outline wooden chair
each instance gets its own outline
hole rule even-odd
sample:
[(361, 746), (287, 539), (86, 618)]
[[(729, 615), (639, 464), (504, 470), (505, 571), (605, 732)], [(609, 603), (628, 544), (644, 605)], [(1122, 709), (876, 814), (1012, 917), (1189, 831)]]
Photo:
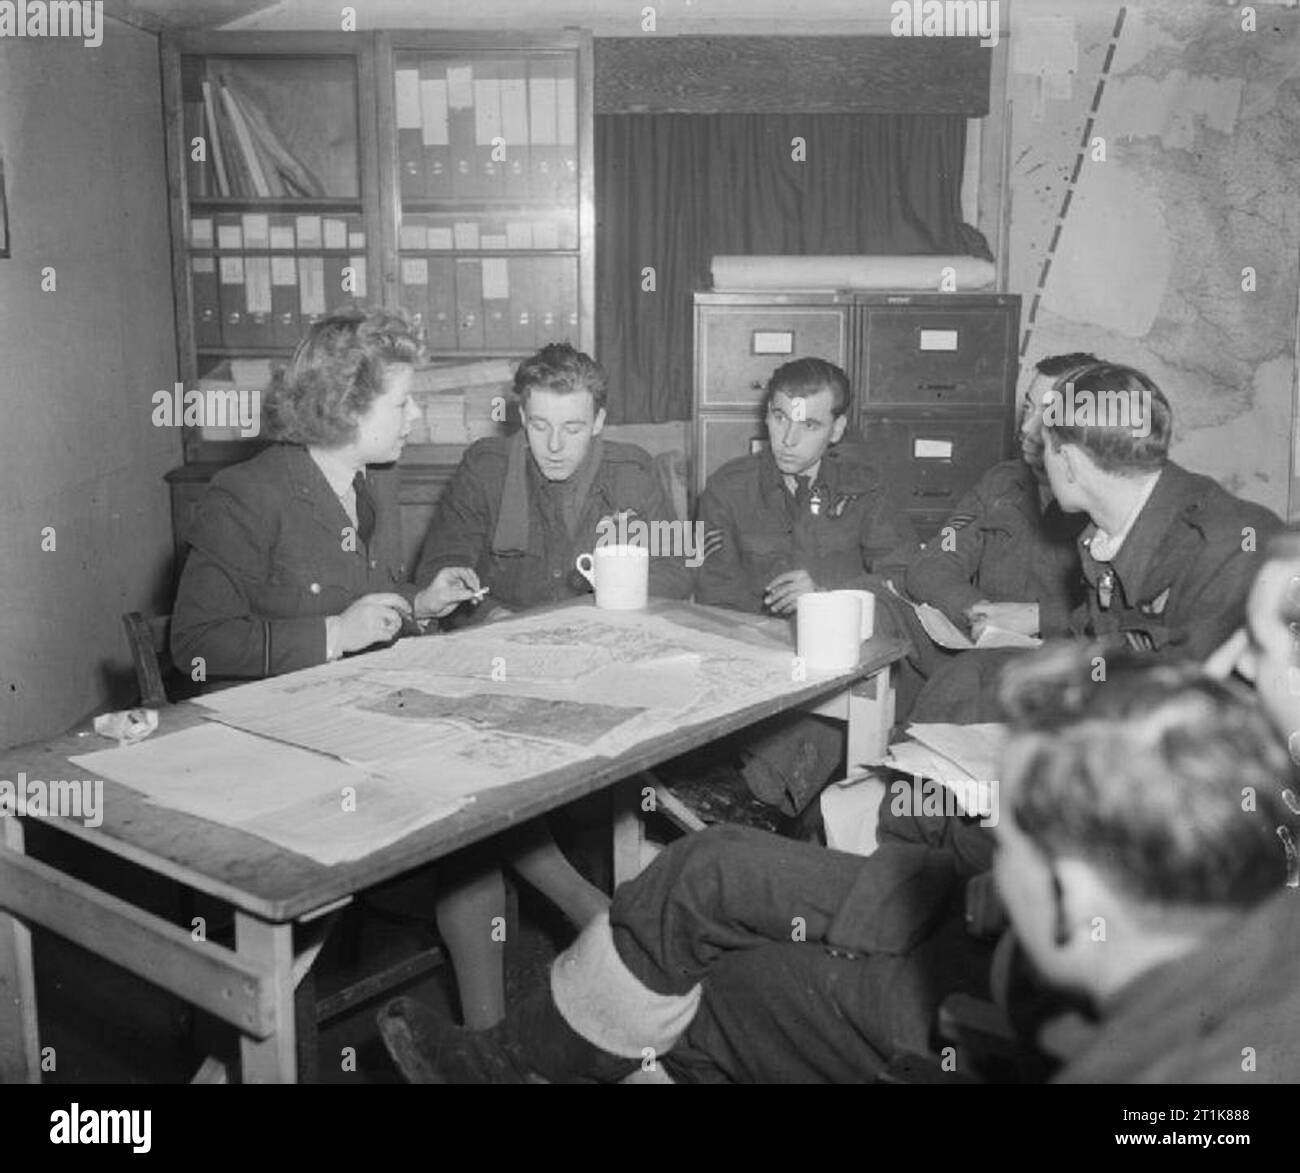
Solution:
[[(440, 944), (418, 950), (377, 972), (369, 974), (317, 1000), (312, 965), (337, 921), (344, 919), (343, 957), (351, 965), (359, 960), (361, 920), (355, 913), (364, 910), (382, 920), (396, 919), (384, 910), (373, 910), (361, 896), (352, 918), (342, 918), (334, 911), (311, 923), (315, 927), (311, 938), (295, 959), (294, 972), (297, 983), (295, 1014), (297, 1028), (299, 1077), (314, 1076), (318, 1070), (317, 1041), (319, 1027), (414, 981), (439, 967), (447, 958)], [(123, 613), (122, 620), (137, 677), (142, 706), (164, 709), (170, 702), (166, 682), (182, 687), (187, 679), (172, 664), (169, 651), (170, 615), (146, 618), (135, 611)], [(224, 1083), (229, 1077), (221, 1060), (208, 1057), (193, 1082)], [(184, 920), (194, 912), (192, 906), (184, 910)]]

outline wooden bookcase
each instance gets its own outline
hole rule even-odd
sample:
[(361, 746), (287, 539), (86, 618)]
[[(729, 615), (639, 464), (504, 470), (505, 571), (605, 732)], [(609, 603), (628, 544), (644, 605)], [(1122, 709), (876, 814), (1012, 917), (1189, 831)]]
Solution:
[[(427, 408), (394, 476), (408, 549), (418, 548), (438, 494), (469, 442), (504, 427), (499, 411), (512, 363), (550, 340), (567, 339), (588, 352), (594, 347), (593, 75), (591, 34), (388, 31), (372, 33), (187, 33), (163, 39), (164, 107), (179, 374), (185, 388), (255, 384), (269, 375), (271, 361), (286, 359), (312, 319), (352, 301), (405, 307), (424, 325), (431, 360), (417, 376), (416, 395)], [(183, 467), (170, 475), (178, 551), (195, 502), (215, 468), (251, 455), (262, 443), (186, 426)], [(194, 159), (194, 139), (203, 138), (206, 160)]]

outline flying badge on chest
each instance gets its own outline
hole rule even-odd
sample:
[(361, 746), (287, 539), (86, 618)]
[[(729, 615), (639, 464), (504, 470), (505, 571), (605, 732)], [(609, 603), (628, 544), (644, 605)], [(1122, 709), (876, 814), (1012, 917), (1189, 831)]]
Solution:
[(850, 493), (846, 494), (838, 494), (830, 499), (827, 515), (832, 518), (837, 519), (843, 516), (847, 508), (862, 495), (857, 493)]
[(1144, 614), (1152, 616), (1159, 616), (1163, 614), (1169, 599), (1172, 587), (1167, 587), (1147, 603), (1139, 602), (1139, 610)]

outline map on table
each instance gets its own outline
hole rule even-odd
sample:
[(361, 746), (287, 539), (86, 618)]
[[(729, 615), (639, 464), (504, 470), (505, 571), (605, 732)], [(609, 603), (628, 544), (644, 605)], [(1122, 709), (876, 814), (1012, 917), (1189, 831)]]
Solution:
[[(445, 636), (407, 639), (383, 650), (209, 694), (199, 699), (211, 718), (247, 740), (221, 738), (208, 745), (200, 731), (149, 739), (149, 753), (132, 759), (128, 750), (103, 761), (104, 775), (149, 794), (152, 800), (246, 831), (326, 863), (360, 857), (463, 805), (485, 791), (527, 779), (563, 774), (595, 758), (616, 756), (646, 742), (793, 691), (803, 684), (790, 649), (753, 637), (733, 639), (657, 614), (605, 612), (579, 606), (513, 618)], [(353, 805), (339, 804), (340, 777), (356, 792)], [(199, 770), (195, 757), (209, 758)]]
[(534, 697), (480, 693), (450, 697), (409, 688), (394, 691), (360, 706), (363, 710), (416, 721), (446, 720), (460, 722), (478, 730), (555, 739), (583, 746), (591, 745), (612, 730), (642, 713), (644, 709)]

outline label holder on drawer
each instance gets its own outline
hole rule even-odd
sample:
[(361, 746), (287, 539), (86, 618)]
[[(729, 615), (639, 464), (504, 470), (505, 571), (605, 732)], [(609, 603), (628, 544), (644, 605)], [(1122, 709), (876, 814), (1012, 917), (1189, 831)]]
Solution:
[(912, 455), (915, 460), (935, 460), (952, 461), (955, 445), (953, 440), (947, 439), (915, 437), (912, 444)]
[(794, 330), (754, 330), (751, 334), (751, 354), (756, 355), (772, 355), (785, 356), (794, 354)]

